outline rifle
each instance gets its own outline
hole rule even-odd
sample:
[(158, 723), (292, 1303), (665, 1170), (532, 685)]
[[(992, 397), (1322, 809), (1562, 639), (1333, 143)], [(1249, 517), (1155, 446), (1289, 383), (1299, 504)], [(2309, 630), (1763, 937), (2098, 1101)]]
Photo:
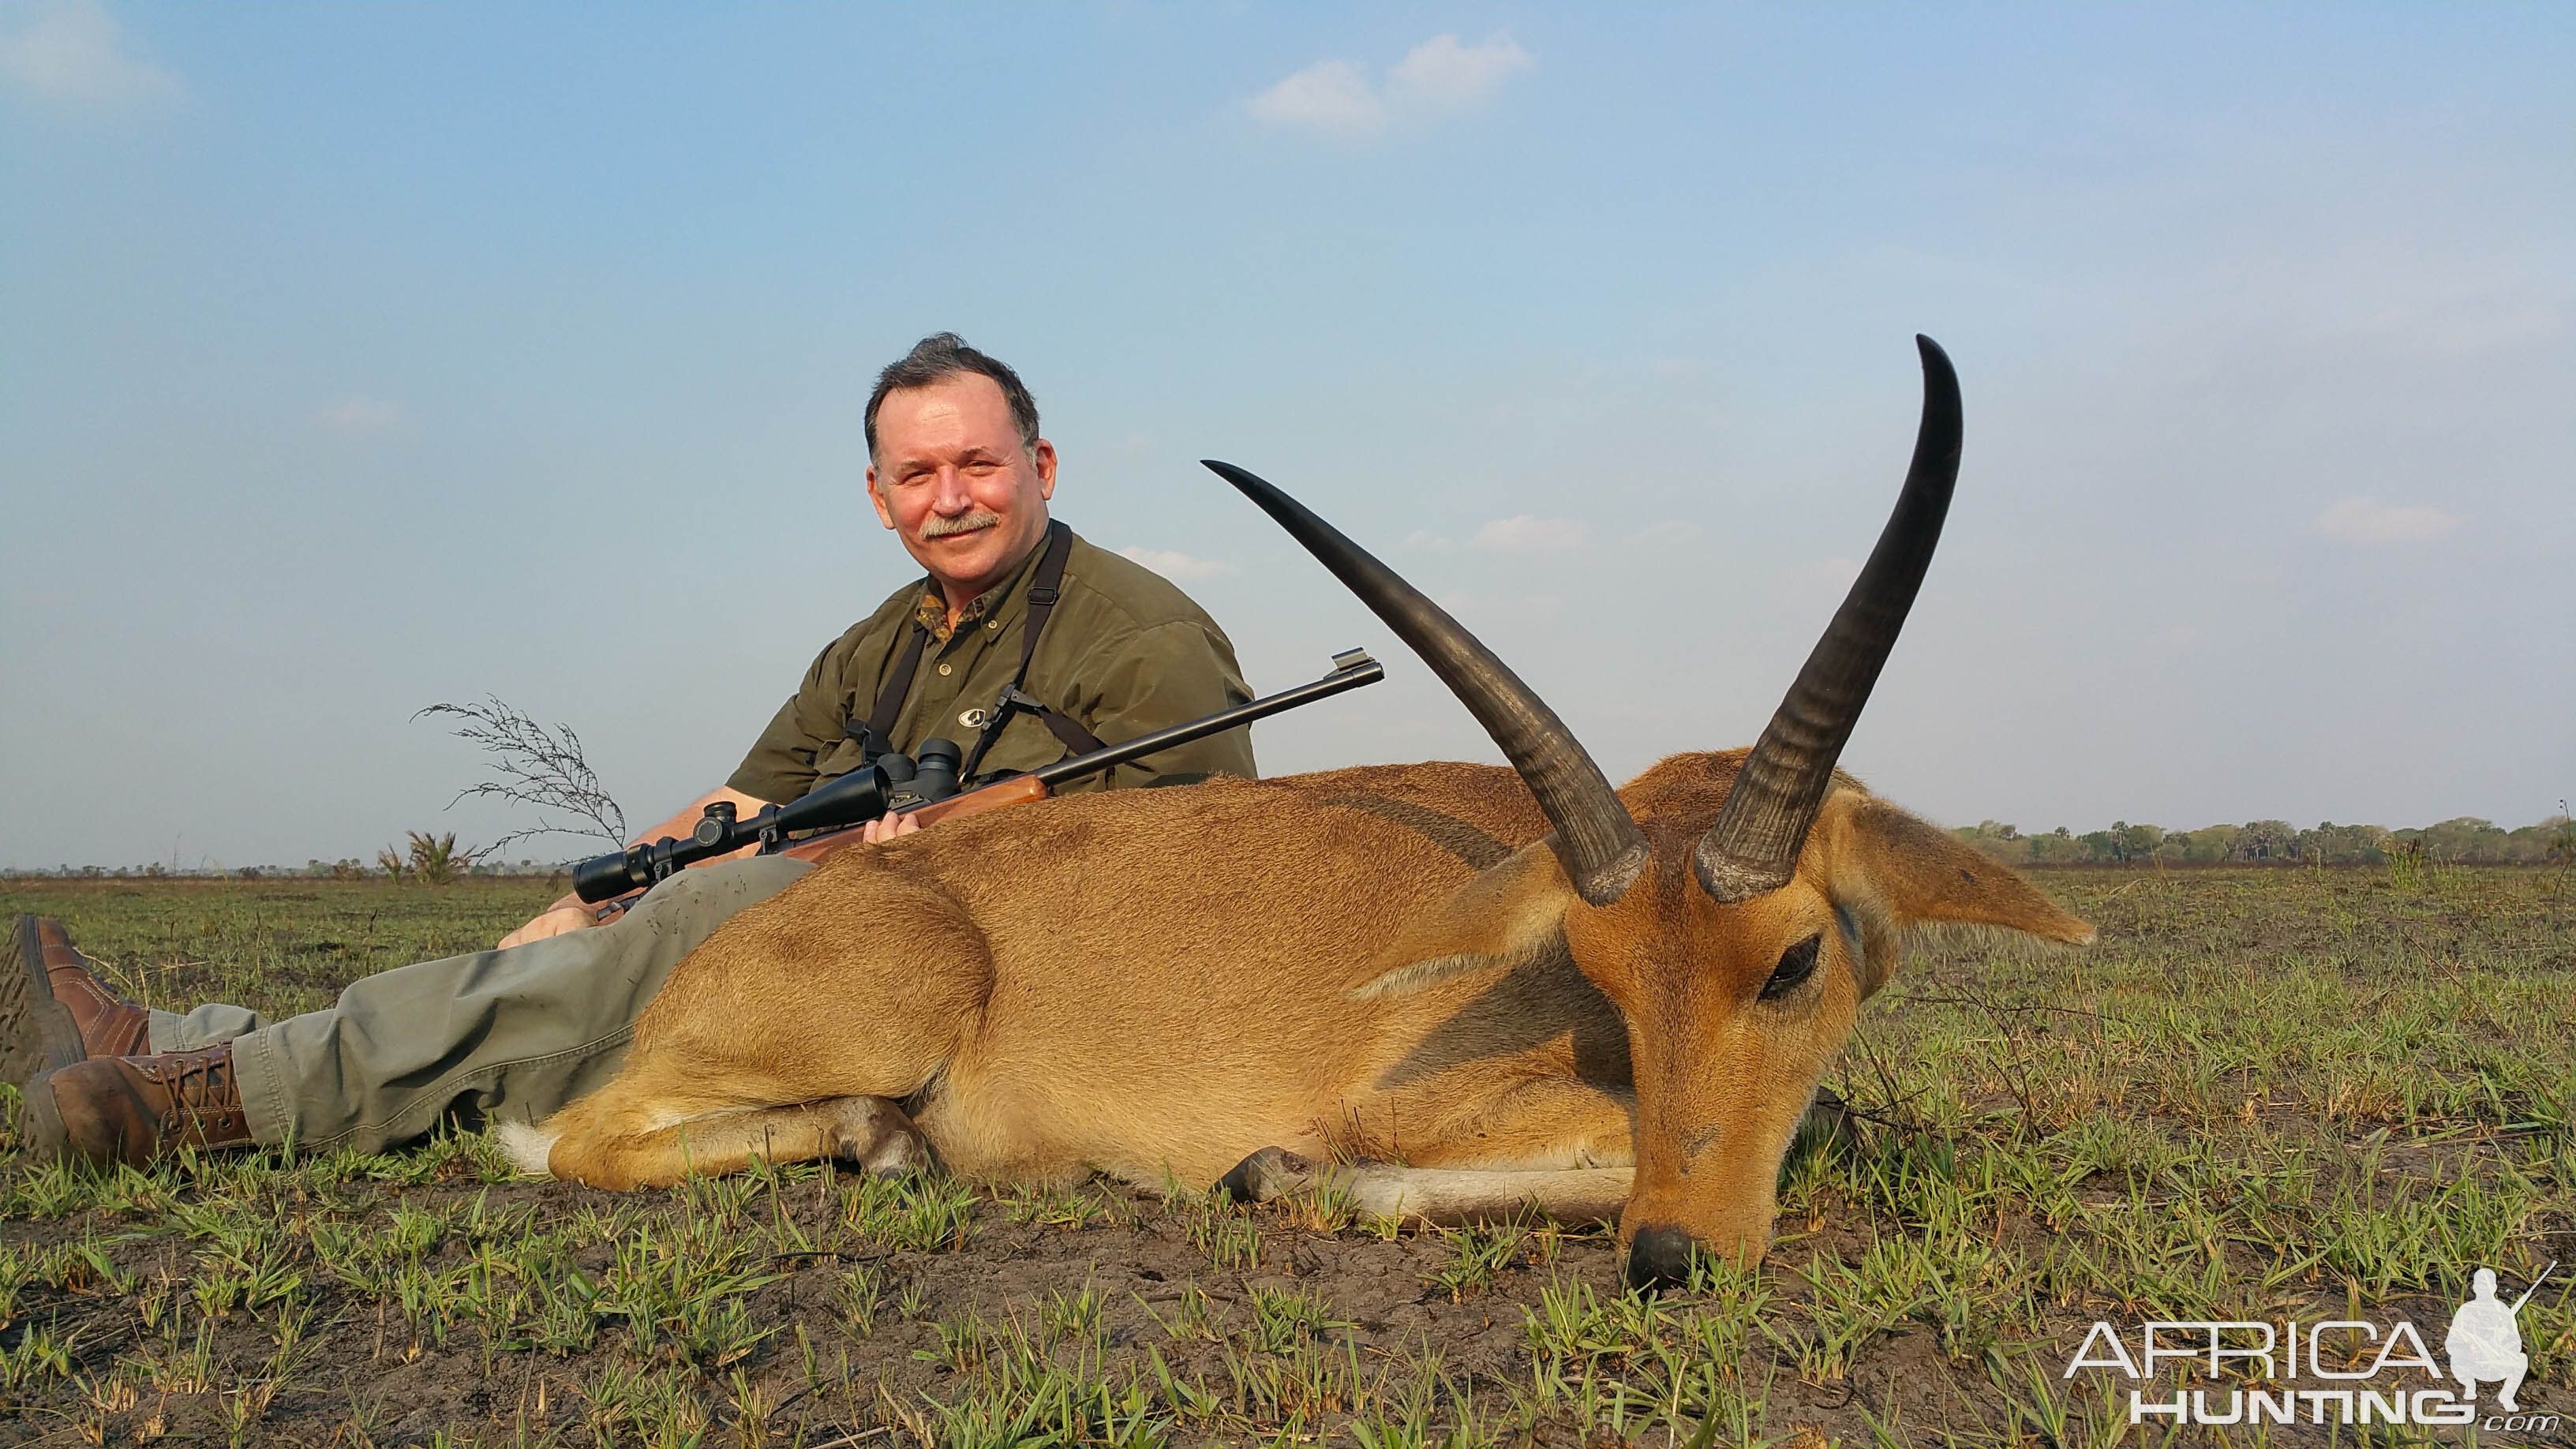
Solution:
[(2516, 1315), (2537, 1291), (2541, 1284), (2555, 1268), (2556, 1263), (2553, 1259), (2532, 1282), (2512, 1306), (2510, 1312)]
[(580, 862), (573, 870), (574, 891), (582, 902), (597, 904), (646, 890), (682, 868), (757, 844), (762, 854), (782, 854), (811, 861), (859, 837), (863, 825), (890, 813), (909, 814), (923, 826), (1047, 798), (1059, 785), (1382, 679), (1385, 669), (1362, 648), (1333, 655), (1331, 671), (1318, 680), (972, 789), (960, 790), (958, 745), (944, 739), (924, 740), (916, 758), (889, 752), (783, 806), (773, 804), (744, 820), (730, 801), (711, 802), (687, 838), (664, 837)]

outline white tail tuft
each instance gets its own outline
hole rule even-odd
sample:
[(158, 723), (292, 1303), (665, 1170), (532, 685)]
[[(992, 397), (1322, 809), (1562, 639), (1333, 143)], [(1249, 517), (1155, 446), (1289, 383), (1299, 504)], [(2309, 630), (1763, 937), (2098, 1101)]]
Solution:
[(521, 1172), (536, 1176), (551, 1176), (550, 1153), (561, 1135), (560, 1131), (548, 1131), (530, 1123), (504, 1122), (497, 1126), (496, 1135), (503, 1152)]

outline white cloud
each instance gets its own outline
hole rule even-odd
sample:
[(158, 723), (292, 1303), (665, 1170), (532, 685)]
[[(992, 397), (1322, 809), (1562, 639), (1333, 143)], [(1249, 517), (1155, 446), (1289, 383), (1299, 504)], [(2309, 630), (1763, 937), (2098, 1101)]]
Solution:
[(1487, 522), (1479, 528), (1469, 541), (1469, 546), (1485, 552), (1509, 555), (1522, 555), (1578, 549), (1590, 543), (1588, 529), (1573, 520), (1539, 518), (1528, 515), (1517, 515)]
[(1536, 59), (1506, 33), (1497, 33), (1477, 45), (1462, 45), (1455, 34), (1441, 34), (1412, 49), (1388, 71), (1384, 85), (1373, 82), (1365, 67), (1346, 59), (1328, 59), (1297, 71), (1245, 103), (1248, 111), (1263, 122), (1347, 138), (1372, 136), (1400, 117), (1461, 110), (1484, 99), (1511, 76), (1534, 68)]
[(95, 0), (75, 0), (44, 9), (32, 23), (0, 38), (0, 75), (12, 86), (46, 102), (107, 108), (139, 106), (177, 97), (182, 88), (176, 78), (160, 68), (126, 53), (122, 28)]
[(1687, 520), (1663, 520), (1645, 526), (1630, 535), (1630, 542), (1647, 547), (1686, 548), (1694, 546), (1700, 542), (1704, 532), (1699, 525)]
[(1199, 559), (1178, 551), (1130, 546), (1119, 550), (1120, 555), (1170, 579), (1181, 580), (1204, 580), (1238, 573), (1234, 565), (1221, 561)]
[(1498, 33), (1476, 46), (1462, 46), (1455, 34), (1438, 35), (1408, 53), (1389, 73), (1388, 90), (1391, 96), (1416, 99), (1429, 106), (1452, 110), (1478, 102), (1511, 76), (1533, 68), (1536, 60), (1506, 33)]
[(352, 396), (320, 411), (314, 419), (323, 426), (339, 432), (356, 433), (377, 431), (390, 427), (402, 419), (402, 411), (399, 405), (388, 401), (361, 396)]
[(2366, 546), (2424, 542), (2444, 537), (2458, 528), (2461, 518), (2431, 505), (2403, 506), (2385, 504), (2367, 496), (2342, 499), (2325, 510), (2313, 523), (2320, 534), (2344, 543)]
[(1246, 103), (1254, 117), (1272, 124), (1349, 136), (1367, 134), (1380, 128), (1386, 121), (1386, 107), (1360, 67), (1346, 60), (1328, 60), (1297, 71)]

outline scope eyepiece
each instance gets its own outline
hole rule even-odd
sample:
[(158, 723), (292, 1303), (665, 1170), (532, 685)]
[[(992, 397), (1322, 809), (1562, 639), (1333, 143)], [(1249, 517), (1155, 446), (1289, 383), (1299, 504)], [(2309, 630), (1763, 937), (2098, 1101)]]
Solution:
[(944, 738), (932, 737), (919, 745), (915, 772), (903, 793), (915, 803), (928, 803), (948, 798), (957, 792), (963, 753), (958, 745)]

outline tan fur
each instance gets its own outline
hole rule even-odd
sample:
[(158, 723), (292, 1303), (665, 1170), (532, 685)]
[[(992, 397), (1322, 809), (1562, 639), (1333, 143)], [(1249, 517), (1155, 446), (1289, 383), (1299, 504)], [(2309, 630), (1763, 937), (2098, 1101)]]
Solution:
[[(2072, 942), (2091, 934), (2013, 874), (1841, 778), (1790, 886), (1735, 906), (1716, 906), (1689, 878), (1689, 847), (1714, 816), (1743, 758), (1738, 751), (1667, 758), (1620, 791), (1655, 849), (1650, 870), (1622, 900), (1597, 910), (1576, 897), (1542, 836), (1547, 826), (1515, 774), (1498, 767), (1442, 763), (1064, 797), (838, 853), (786, 891), (739, 914), (679, 965), (637, 1024), (634, 1049), (614, 1081), (546, 1122), (554, 1173), (612, 1186), (653, 1184), (749, 1161), (850, 1153), (859, 1131), (832, 1116), (850, 1098), (895, 1101), (949, 1169), (984, 1180), (1061, 1181), (1100, 1171), (1145, 1184), (1209, 1184), (1261, 1148), (1443, 1168), (1552, 1172), (1635, 1166), (1623, 1233), (1650, 1220), (1739, 1254), (1762, 1251), (1780, 1156), (1862, 999), (1888, 978), (1905, 928), (1927, 921), (1976, 922)], [(1786, 947), (1821, 932), (1823, 960), (1805, 988), (1773, 1003), (1755, 999)], [(1508, 1211), (1526, 1186), (1497, 1181), (1497, 1208)], [(1588, 1175), (1566, 1192), (1585, 1201), (1607, 1180)]]

